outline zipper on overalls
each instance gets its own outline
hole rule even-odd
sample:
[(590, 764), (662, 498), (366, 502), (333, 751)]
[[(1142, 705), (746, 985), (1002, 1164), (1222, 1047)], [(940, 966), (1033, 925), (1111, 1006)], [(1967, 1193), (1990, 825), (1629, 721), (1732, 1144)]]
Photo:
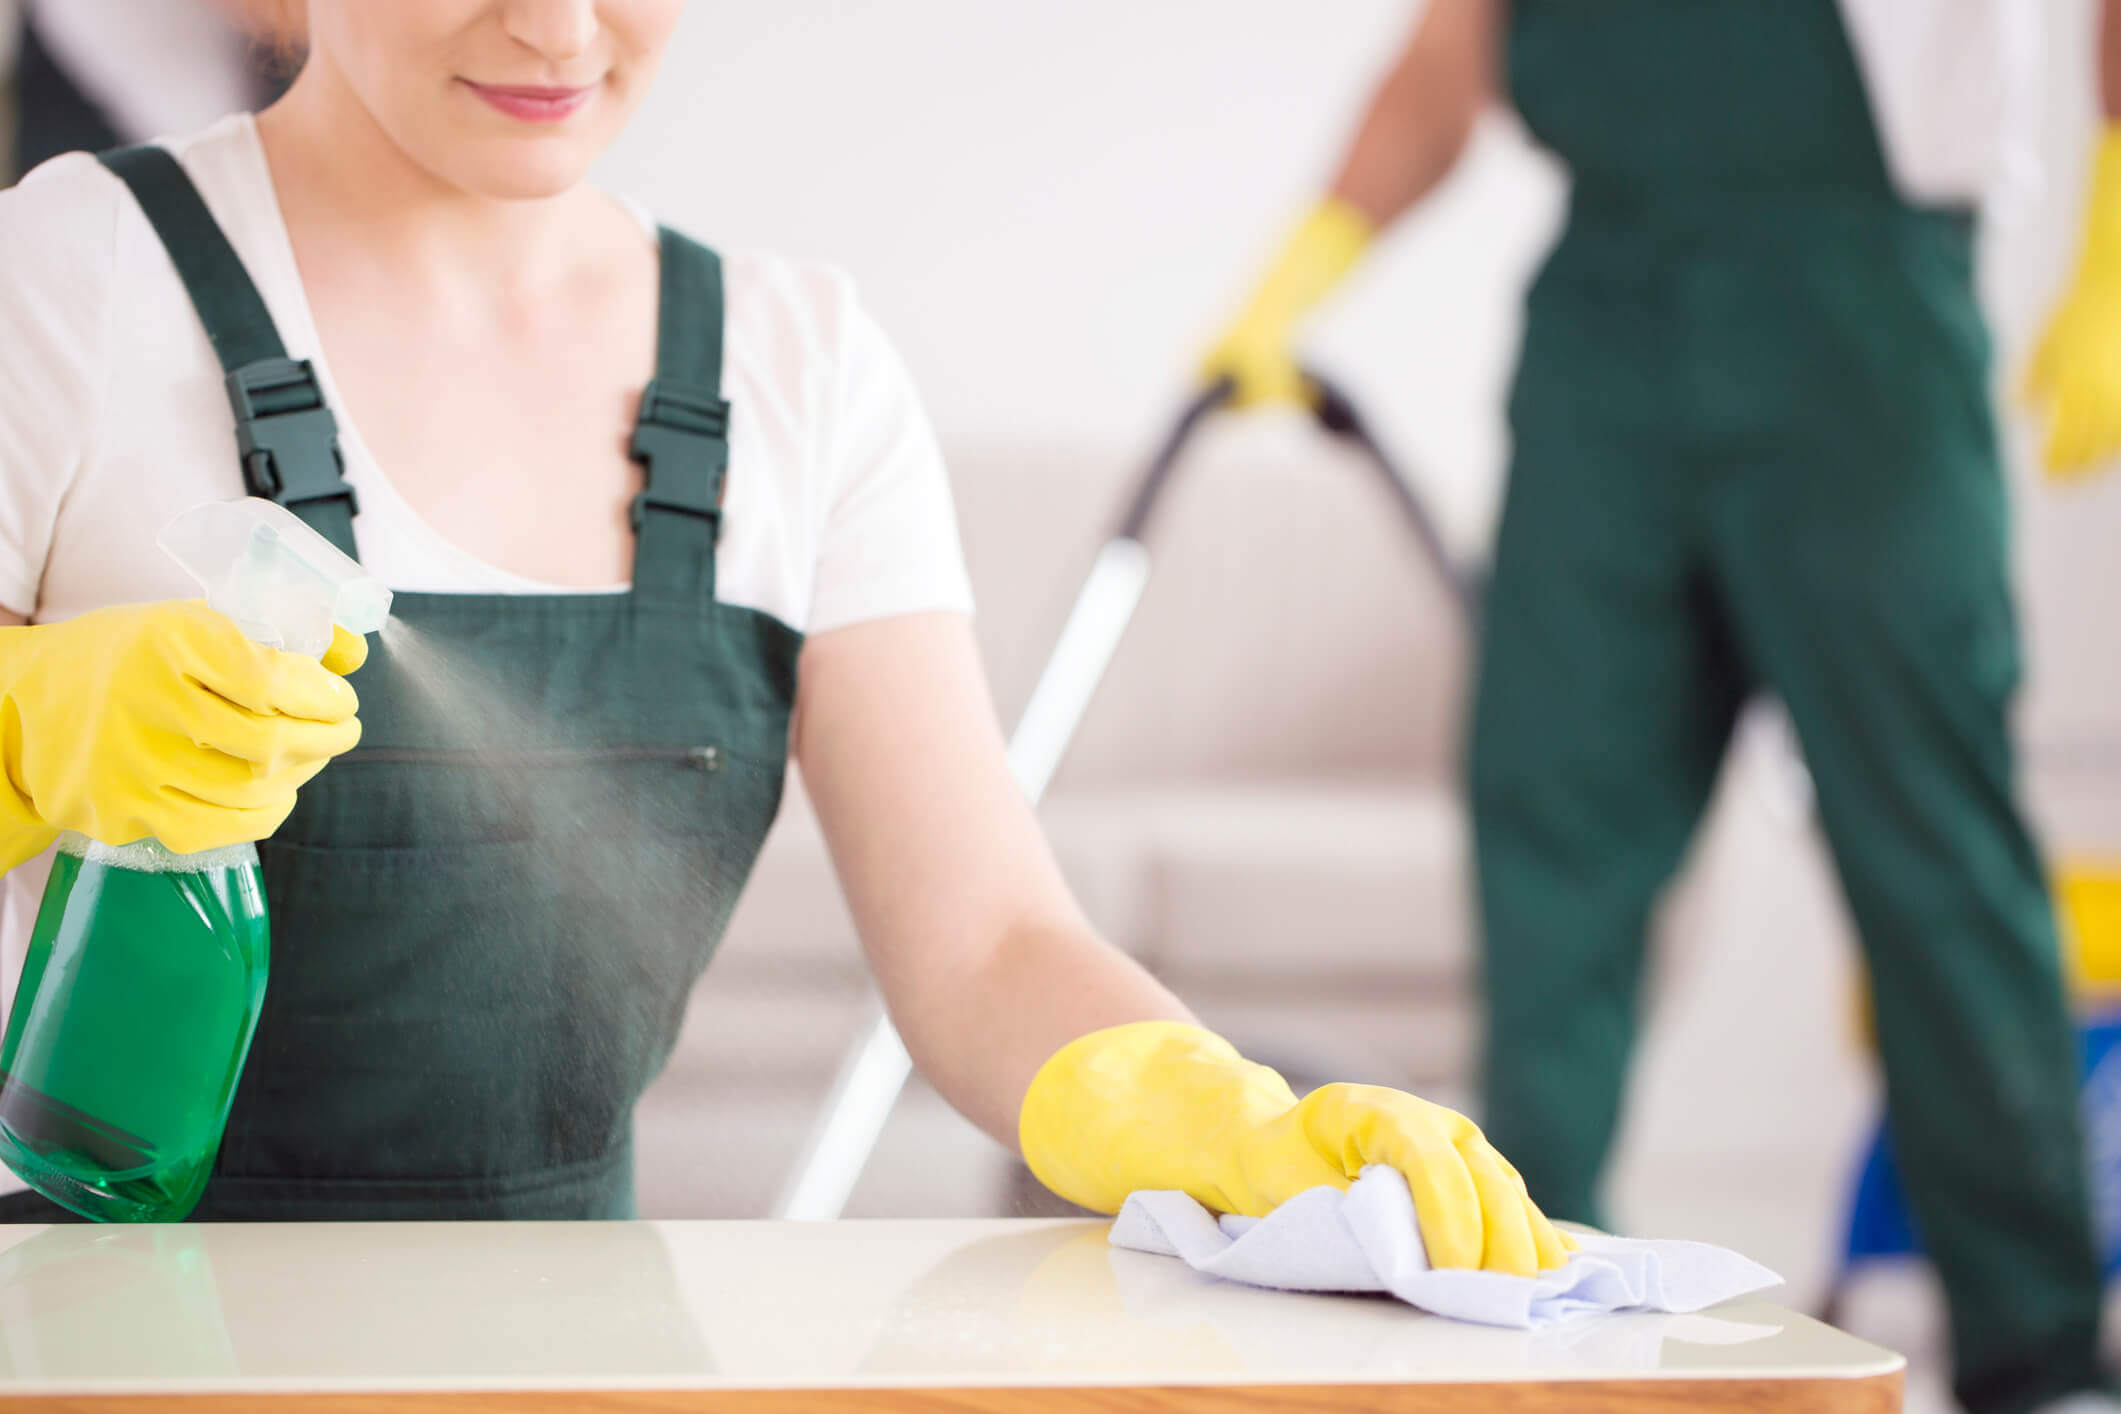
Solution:
[(719, 770), (724, 760), (721, 747), (710, 745), (679, 747), (600, 747), (532, 749), (481, 749), (354, 748), (342, 760), (384, 763), (458, 764), (507, 766), (569, 766), (641, 762), (674, 764), (709, 772)]

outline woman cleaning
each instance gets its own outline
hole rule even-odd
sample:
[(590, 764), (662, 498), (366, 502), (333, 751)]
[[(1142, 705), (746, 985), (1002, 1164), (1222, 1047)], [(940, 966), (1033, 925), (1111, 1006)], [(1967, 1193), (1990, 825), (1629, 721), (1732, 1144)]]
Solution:
[[(777, 258), (716, 256), (583, 181), (646, 94), (683, 0), (314, 0), (256, 8), (274, 40), (305, 57), (281, 102), (156, 148), (54, 160), (0, 199), (0, 600), (17, 626), (0, 630), (0, 863), (22, 866), (67, 828), (112, 844), (152, 835), (183, 851), (259, 839), (275, 948), (265, 1006), (201, 1219), (599, 1218), (631, 1212), (631, 1111), (670, 1050), (684, 1007), (775, 812), (788, 758), (801, 763), (870, 959), (916, 1061), (941, 1091), (1069, 1199), (1113, 1211), (1132, 1189), (1183, 1189), (1214, 1209), (1251, 1214), (1380, 1162), (1406, 1174), (1434, 1263), (1529, 1274), (1566, 1253), (1513, 1170), (1466, 1118), (1391, 1089), (1330, 1085), (1300, 1102), (1275, 1073), (1248, 1062), (1084, 923), (1009, 772), (968, 629), (969, 598), (939, 454), (903, 367), (839, 274)], [(196, 604), (153, 546), (156, 528), (190, 505), (251, 493), (283, 503), (396, 589), (398, 630), (350, 687), (367, 645), (345, 638), (320, 665), (255, 646)], [(40, 1197), (16, 1195), (0, 1217), (58, 1218)]]

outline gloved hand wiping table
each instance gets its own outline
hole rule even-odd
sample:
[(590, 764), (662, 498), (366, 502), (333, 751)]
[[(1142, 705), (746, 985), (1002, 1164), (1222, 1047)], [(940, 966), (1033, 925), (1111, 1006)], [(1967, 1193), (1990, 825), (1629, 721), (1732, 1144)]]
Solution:
[(1691, 1311), (1778, 1283), (1777, 1275), (1733, 1252), (1692, 1242), (1651, 1242), (1558, 1232), (1540, 1211), (1517, 1173), (1465, 1116), (1400, 1091), (1375, 1086), (1327, 1085), (1299, 1101), (1276, 1071), (1247, 1061), (1224, 1039), (1179, 1022), (1142, 1022), (1094, 1032), (1064, 1047), (1037, 1073), (1024, 1102), (1019, 1134), (1027, 1164), (1054, 1192), (1093, 1209), (1119, 1214), (1110, 1238), (1116, 1245), (1181, 1257), (1198, 1271), (1250, 1284), (1301, 1291), (1388, 1292), (1434, 1314), (1521, 1327), (1591, 1310)]
[(1521, 1177), (1465, 1116), (1400, 1091), (1367, 1085), (1325, 1085), (1300, 1101), (1275, 1070), (1247, 1061), (1226, 1041), (1200, 1026), (1154, 1020), (1113, 1027), (1081, 1036), (1046, 1061), (1026, 1093), (1019, 1122), (1020, 1147), (1033, 1172), (1057, 1194), (1097, 1211), (1115, 1213), (1135, 1191), (1178, 1190), (1217, 1212), (1260, 1218), (1294, 1196), (1323, 1185), (1345, 1190), (1370, 1164), (1390, 1165), (1406, 1178), (1426, 1248), (1437, 1267), (1467, 1267), (1524, 1276), (1563, 1265), (1571, 1248), (1527, 1194)]

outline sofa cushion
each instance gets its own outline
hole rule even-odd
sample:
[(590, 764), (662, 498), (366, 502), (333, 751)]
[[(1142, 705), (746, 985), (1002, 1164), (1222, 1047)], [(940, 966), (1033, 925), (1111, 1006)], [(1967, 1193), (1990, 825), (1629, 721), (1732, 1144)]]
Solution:
[(1138, 811), (1152, 822), (1150, 845), (1156, 894), (1152, 935), (1143, 955), (1169, 980), (1239, 980), (1331, 990), (1462, 983), (1471, 964), (1469, 868), (1463, 807), (1453, 793), (1438, 784), (1312, 782), (1226, 784), (1148, 791), (1107, 800), (1114, 812)]
[[(1153, 557), (1150, 582), (1060, 775), (1060, 783), (1088, 787), (1189, 779), (1385, 772), (1438, 776), (1451, 770), (1467, 648), (1461, 616), (1367, 462), (1299, 425), (1250, 419), (1212, 424), (1186, 456), (1145, 538)], [(1014, 723), (1102, 541), (1121, 512), (1138, 466), (1050, 451), (997, 450), (953, 456), (967, 556), (979, 605), (979, 633), (1005, 723)]]

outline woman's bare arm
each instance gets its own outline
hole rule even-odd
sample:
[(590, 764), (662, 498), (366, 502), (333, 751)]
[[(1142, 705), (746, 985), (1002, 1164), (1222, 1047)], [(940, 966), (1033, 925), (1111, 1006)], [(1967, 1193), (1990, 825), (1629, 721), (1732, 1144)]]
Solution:
[(1463, 152), (1479, 116), (1500, 89), (1500, 36), (1508, 0), (1431, 0), (1403, 54), (1380, 85), (1343, 160), (1332, 192), (1361, 209), (1380, 230), (1442, 182)]
[(998, 1139), (1013, 1146), (1021, 1100), (1039, 1066), (1066, 1043), (1092, 1030), (1142, 1019), (1191, 1019), (1183, 1005), (1136, 963), (1098, 938), (1075, 904), (1009, 764), (967, 619), (940, 613), (900, 617), (819, 633), (804, 648), (794, 749), (870, 961), (898, 1027), (923, 1075), (954, 1105)]

